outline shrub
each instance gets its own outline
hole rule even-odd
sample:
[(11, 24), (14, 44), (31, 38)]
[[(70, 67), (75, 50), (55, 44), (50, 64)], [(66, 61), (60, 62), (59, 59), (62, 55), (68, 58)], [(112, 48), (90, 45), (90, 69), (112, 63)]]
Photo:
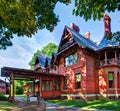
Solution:
[(16, 94), (23, 94), (23, 89), (21, 85), (21, 87), (17, 86), (16, 89)]
[(7, 97), (5, 95), (1, 94), (0, 95), (0, 101), (6, 101), (7, 99)]

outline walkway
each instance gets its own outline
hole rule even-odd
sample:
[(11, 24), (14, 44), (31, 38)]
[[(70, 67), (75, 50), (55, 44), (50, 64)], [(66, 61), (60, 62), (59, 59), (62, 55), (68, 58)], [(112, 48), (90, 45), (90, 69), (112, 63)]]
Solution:
[(28, 104), (27, 105), (26, 99), (20, 98), (16, 98), (16, 106), (11, 109), (13, 111), (113, 111), (111, 110), (94, 110), (86, 109), (76, 108), (64, 106), (59, 105), (43, 101), (40, 101), (40, 103), (37, 103), (35, 100), (33, 103), (33, 101)]

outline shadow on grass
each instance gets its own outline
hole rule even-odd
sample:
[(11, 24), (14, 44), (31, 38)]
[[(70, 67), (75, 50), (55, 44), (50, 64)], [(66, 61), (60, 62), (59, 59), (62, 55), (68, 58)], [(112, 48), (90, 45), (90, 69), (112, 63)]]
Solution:
[(48, 100), (48, 102), (50, 102), (61, 105), (73, 107), (83, 108), (92, 109), (98, 109), (107, 110), (111, 110), (120, 111), (120, 100), (109, 101), (105, 100), (96, 100), (85, 102), (78, 101), (72, 100), (71, 101), (67, 100)]

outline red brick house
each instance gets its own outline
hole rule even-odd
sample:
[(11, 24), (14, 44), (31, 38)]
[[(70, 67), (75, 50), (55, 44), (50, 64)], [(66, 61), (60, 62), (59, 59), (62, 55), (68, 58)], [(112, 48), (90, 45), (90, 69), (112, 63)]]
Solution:
[[(40, 96), (45, 99), (52, 98), (56, 98), (58, 97), (70, 99), (79, 99), (87, 101), (87, 100), (92, 99), (99, 99), (104, 98), (109, 99), (113, 98), (116, 99), (120, 98), (120, 42), (115, 42), (117, 35), (114, 35), (111, 39), (111, 26), (110, 24), (111, 20), (109, 16), (105, 14), (104, 19), (104, 28), (105, 30), (104, 35), (100, 43), (98, 44), (94, 42), (90, 39), (90, 34), (88, 31), (84, 36), (79, 33), (79, 27), (72, 23), (70, 27), (65, 26), (61, 39), (59, 46), (58, 52), (57, 53), (53, 53), (52, 58), (46, 57), (42, 55), (37, 55), (35, 65), (34, 73), (38, 72), (41, 77), (42, 78), (37, 81), (42, 81), (40, 85), (41, 92)], [(5, 76), (5, 71), (10, 72), (10, 67), (8, 71), (6, 67), (2, 69), (3, 74), (1, 75)], [(34, 87), (34, 91), (39, 91), (39, 83)], [(12, 73), (16, 73), (14, 72), (18, 69), (11, 69)], [(6, 74), (9, 75), (8, 73)]]
[(8, 92), (8, 83), (7, 83), (1, 79), (0, 80), (0, 94), (7, 94)]

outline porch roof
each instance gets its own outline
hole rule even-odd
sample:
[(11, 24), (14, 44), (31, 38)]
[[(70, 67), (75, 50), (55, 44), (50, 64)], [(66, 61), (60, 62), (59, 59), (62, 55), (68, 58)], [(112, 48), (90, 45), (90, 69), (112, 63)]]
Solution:
[(4, 67), (2, 68), (1, 69), (1, 76), (4, 77), (9, 77), (11, 73), (16, 77), (21, 78), (38, 78), (42, 76), (52, 76), (50, 77), (54, 76), (58, 77), (62, 76), (66, 76), (62, 74), (49, 73), (47, 72), (40, 72), (32, 70), (24, 69), (15, 68), (9, 67)]

